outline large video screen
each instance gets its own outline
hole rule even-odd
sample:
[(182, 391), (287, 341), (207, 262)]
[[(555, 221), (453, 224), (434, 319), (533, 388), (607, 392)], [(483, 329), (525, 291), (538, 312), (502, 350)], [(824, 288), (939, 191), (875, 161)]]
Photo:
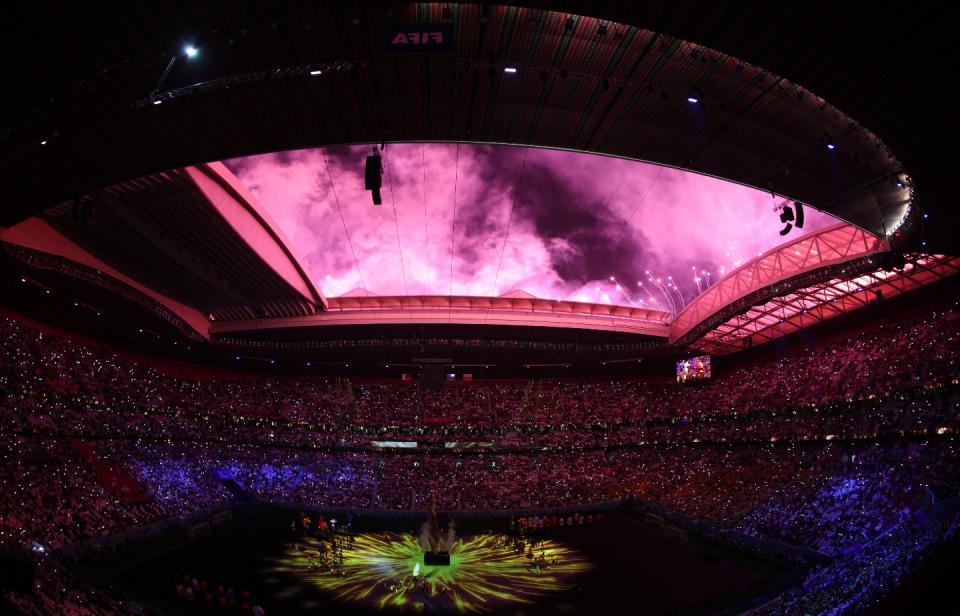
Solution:
[(692, 380), (706, 379), (711, 377), (711, 364), (709, 355), (705, 355), (682, 360), (676, 362), (676, 374), (677, 382), (686, 382)]

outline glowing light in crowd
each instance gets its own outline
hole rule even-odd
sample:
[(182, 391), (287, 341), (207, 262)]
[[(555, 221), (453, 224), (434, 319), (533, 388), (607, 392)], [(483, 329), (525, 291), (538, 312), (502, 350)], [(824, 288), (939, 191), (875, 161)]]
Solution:
[(422, 548), (414, 535), (393, 533), (368, 533), (355, 536), (354, 547), (343, 552), (343, 576), (310, 566), (319, 556), (317, 539), (307, 538), (302, 551), (289, 550), (275, 559), (270, 572), (290, 573), (332, 595), (336, 600), (346, 603), (356, 602), (379, 608), (422, 609), (417, 593), (408, 592), (411, 571), (427, 583), (427, 593), (432, 605), (444, 605), (447, 611), (470, 613), (489, 610), (496, 606), (511, 603), (532, 603), (545, 595), (569, 588), (574, 575), (587, 571), (592, 567), (579, 552), (552, 540), (547, 540), (536, 549), (535, 556), (543, 555), (550, 566), (539, 571), (534, 569), (524, 553), (515, 553), (508, 537), (499, 534), (479, 535), (458, 539), (451, 550), (450, 566), (424, 565)]

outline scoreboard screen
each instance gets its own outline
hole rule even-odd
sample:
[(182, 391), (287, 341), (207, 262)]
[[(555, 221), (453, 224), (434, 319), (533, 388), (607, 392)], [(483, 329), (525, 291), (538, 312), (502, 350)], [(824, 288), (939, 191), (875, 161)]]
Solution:
[(711, 377), (710, 355), (705, 355), (682, 360), (676, 362), (676, 374), (677, 382), (681, 383), (691, 380), (697, 380), (709, 378)]

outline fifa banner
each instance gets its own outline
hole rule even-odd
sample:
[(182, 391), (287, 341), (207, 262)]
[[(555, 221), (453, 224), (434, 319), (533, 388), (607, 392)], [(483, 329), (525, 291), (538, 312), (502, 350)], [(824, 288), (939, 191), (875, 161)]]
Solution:
[(379, 54), (450, 54), (455, 50), (454, 29), (452, 24), (386, 24), (381, 32)]
[(375, 448), (417, 448), (418, 443), (413, 441), (370, 441), (370, 445)]
[(444, 446), (447, 449), (457, 450), (480, 449), (493, 448), (493, 442), (462, 442), (454, 441), (452, 442), (445, 442)]

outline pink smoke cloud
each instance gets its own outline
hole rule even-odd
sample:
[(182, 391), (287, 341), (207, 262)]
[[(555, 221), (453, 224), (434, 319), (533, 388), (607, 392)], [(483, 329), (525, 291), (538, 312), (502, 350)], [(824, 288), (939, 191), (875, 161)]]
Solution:
[[(650, 164), (583, 153), (520, 147), (465, 144), (389, 144), (384, 153), (383, 206), (374, 206), (363, 186), (363, 162), (371, 146), (346, 146), (258, 155), (224, 162), (260, 201), (289, 240), (327, 296), (336, 296), (358, 288), (372, 294), (437, 294), (498, 295), (519, 288), (539, 297), (643, 305), (668, 309), (692, 298), (700, 287), (786, 239), (778, 234), (782, 226), (771, 194), (718, 179)], [(833, 217), (807, 207), (804, 230), (794, 229), (787, 238), (838, 222)]]

